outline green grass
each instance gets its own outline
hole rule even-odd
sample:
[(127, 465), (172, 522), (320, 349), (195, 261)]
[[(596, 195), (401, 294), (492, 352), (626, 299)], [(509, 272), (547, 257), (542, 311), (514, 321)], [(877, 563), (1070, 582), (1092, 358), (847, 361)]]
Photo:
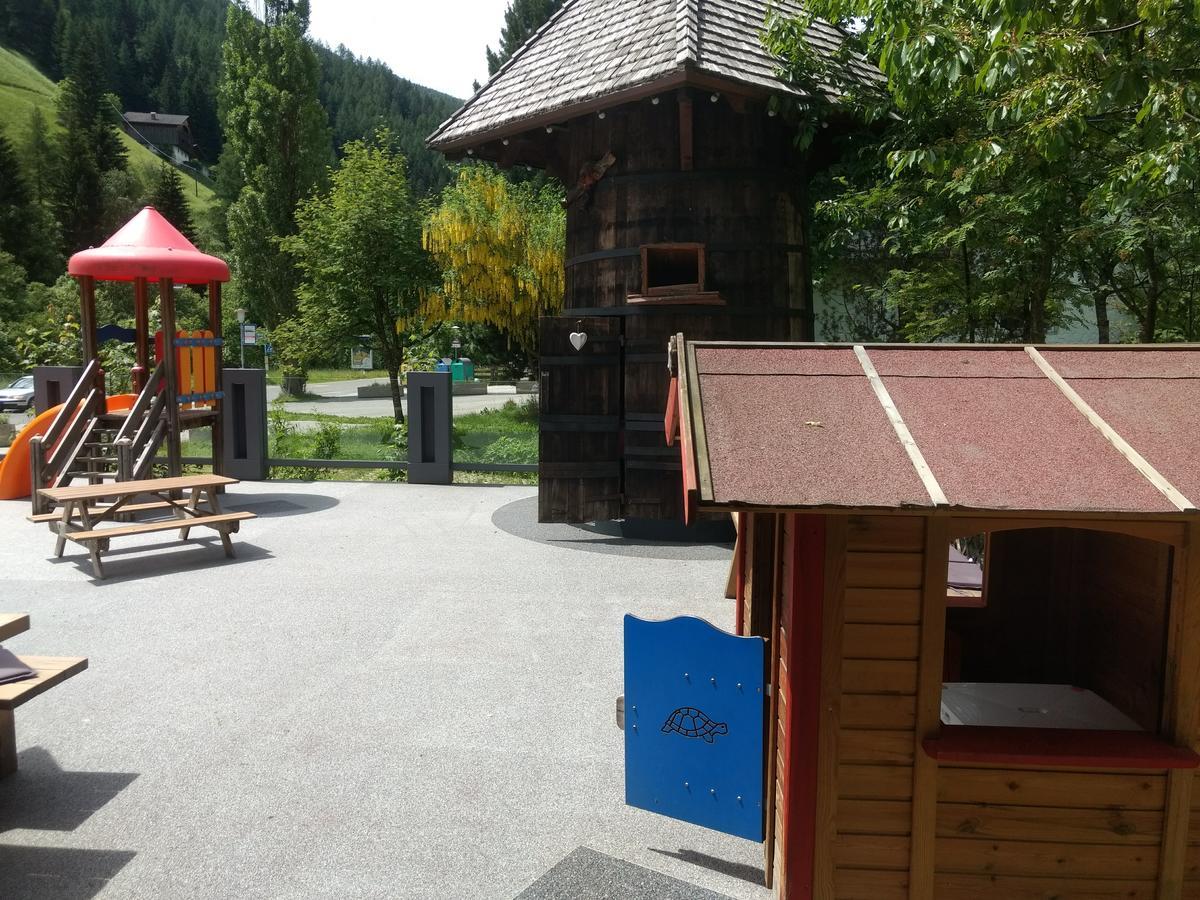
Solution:
[[(388, 376), (385, 370), (373, 370), (367, 371), (343, 369), (310, 369), (308, 375), (307, 381), (312, 384), (363, 379), (371, 379), (381, 381), (386, 381)], [(268, 371), (267, 376), (268, 383), (275, 385), (281, 384), (281, 373), (278, 367)]]
[[(26, 139), (28, 123), (33, 109), (39, 107), (52, 131), (58, 129), (55, 108), (56, 85), (39, 71), (25, 56), (0, 46), (0, 124), (6, 135), (19, 148)], [(129, 164), (146, 185), (152, 184), (161, 161), (158, 156), (123, 132), (121, 138), (128, 151)], [(185, 189), (194, 219), (205, 215), (215, 201), (213, 191), (202, 184), (197, 185), (186, 173), (180, 173), (184, 175)]]
[[(394, 424), (389, 417), (345, 417), (322, 413), (296, 413), (276, 403), (272, 408), (271, 457), (281, 459), (379, 460), (405, 457), (394, 443)], [(454, 458), (456, 463), (536, 464), (538, 460), (538, 415), (536, 401), (516, 402), (510, 401), (501, 408), (454, 418)], [(397, 473), (383, 470), (337, 469), (307, 469), (287, 467), (274, 473), (276, 477), (321, 480), (380, 480), (394, 478)], [(455, 483), (502, 483), (537, 484), (537, 473), (483, 473), (455, 472)], [(329, 456), (317, 447), (321, 439), (317, 431), (295, 431), (296, 422), (313, 422), (340, 427), (336, 452)], [(208, 457), (211, 453), (211, 438), (207, 429), (196, 429), (182, 447), (184, 457)]]

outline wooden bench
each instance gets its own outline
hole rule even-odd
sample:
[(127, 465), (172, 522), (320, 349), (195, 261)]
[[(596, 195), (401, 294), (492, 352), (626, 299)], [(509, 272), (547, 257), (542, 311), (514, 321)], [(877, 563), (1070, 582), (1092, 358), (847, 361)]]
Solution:
[[(17, 753), (15, 731), (14, 710), (24, 703), (87, 668), (88, 660), (84, 657), (61, 657), (17, 656), (21, 662), (36, 672), (36, 676), (25, 680), (0, 685), (0, 778), (11, 774), (17, 770)], [(29, 629), (29, 616), (24, 614), (0, 614), (0, 642)]]
[[(217, 489), (237, 483), (236, 479), (215, 475), (196, 475), (170, 478), (120, 482), (60, 488), (40, 489), (39, 494), (61, 508), (56, 514), (31, 516), (31, 521), (46, 523), (57, 536), (55, 556), (62, 557), (68, 539), (88, 548), (95, 576), (99, 579), (105, 578), (100, 554), (108, 551), (113, 538), (164, 531), (179, 530), (181, 540), (186, 540), (194, 527), (212, 528), (220, 535), (226, 557), (235, 556), (229, 534), (237, 532), (242, 521), (257, 518), (252, 512), (225, 513), (220, 506)], [(150, 521), (113, 524), (117, 516), (140, 511), (169, 511), (173, 517)], [(153, 496), (155, 500), (138, 504), (130, 501), (143, 496)]]

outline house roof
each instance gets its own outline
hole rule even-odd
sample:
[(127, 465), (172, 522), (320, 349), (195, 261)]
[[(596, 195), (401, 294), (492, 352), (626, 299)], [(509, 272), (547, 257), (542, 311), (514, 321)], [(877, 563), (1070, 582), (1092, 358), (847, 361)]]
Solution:
[(125, 112), (122, 117), (131, 124), (139, 124), (173, 126), (186, 124), (190, 117), (186, 115), (168, 114), (153, 112), (146, 113), (138, 112)]
[(1164, 515), (1195, 514), (1200, 495), (1200, 348), (1194, 345), (1069, 348), (1051, 346), (757, 345), (676, 341), (680, 420), (686, 483), (702, 507), (765, 507), (824, 510), (959, 509), (963, 510)]
[[(800, 88), (776, 76), (777, 62), (763, 49), (760, 38), (769, 8), (781, 15), (801, 15), (805, 8), (796, 0), (567, 0), (563, 7), (469, 100), (431, 135), (427, 142), (437, 149), (452, 150), (483, 139), (512, 134), (571, 117), (576, 107), (610, 97), (617, 103), (632, 90), (659, 83), (686, 83), (686, 76), (702, 76), (763, 91), (802, 95)], [(842, 45), (844, 34), (823, 20), (813, 20), (807, 38), (820, 53), (832, 54)], [(864, 59), (851, 62), (852, 72), (865, 82), (883, 80), (880, 72)]]
[(106, 281), (132, 281), (143, 278), (152, 281), (169, 278), (178, 283), (198, 284), (229, 281), (230, 274), (228, 266), (223, 260), (200, 251), (166, 219), (152, 207), (145, 207), (108, 239), (102, 246), (75, 253), (68, 262), (68, 273), (75, 277), (87, 276)]

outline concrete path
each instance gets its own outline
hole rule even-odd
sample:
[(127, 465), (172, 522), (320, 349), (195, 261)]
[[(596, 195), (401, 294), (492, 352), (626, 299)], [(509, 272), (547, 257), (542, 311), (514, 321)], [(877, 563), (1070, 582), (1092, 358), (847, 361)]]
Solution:
[(627, 610), (652, 619), (692, 612), (727, 626), (733, 611), (723, 596), (729, 547), (640, 544), (594, 530), (536, 526), (533, 488), (276, 482), (239, 485), (226, 504), (259, 512), (235, 539), (239, 559), (226, 561), (216, 540), (161, 544), (155, 537), (122, 540), (105, 562), (110, 578), (95, 583), (77, 547), (55, 562), (48, 530), (25, 522), (25, 502), (0, 502), (0, 610), (30, 611), (33, 628), (5, 645), (16, 652), (90, 656), (90, 669), (17, 710), (20, 771), (0, 783), (0, 898), (23, 898), (238, 898), (496, 898), (764, 898), (761, 846), (623, 806), (622, 734), (613, 723), (613, 702), (622, 689), (621, 620)]

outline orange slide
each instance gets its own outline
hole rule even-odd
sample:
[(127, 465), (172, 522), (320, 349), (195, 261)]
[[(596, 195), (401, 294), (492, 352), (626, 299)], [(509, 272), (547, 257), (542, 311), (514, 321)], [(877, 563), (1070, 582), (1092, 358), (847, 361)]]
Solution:
[[(32, 437), (44, 434), (49, 428), (62, 406), (58, 405), (36, 416), (16, 436), (6, 455), (0, 459), (0, 500), (19, 499), (30, 495), (30, 469), (29, 442)], [(105, 398), (107, 411), (112, 412), (131, 408), (138, 398), (135, 394), (121, 394)]]

